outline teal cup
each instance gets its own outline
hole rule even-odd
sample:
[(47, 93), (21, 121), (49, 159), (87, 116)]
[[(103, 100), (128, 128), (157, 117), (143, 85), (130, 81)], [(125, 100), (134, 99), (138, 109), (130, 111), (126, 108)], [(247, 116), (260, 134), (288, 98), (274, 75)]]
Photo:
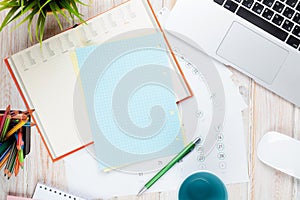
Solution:
[(228, 195), (226, 187), (222, 180), (212, 173), (207, 171), (200, 171), (194, 173), (190, 175), (186, 178), (185, 179), (180, 186), (178, 193), (178, 199), (181, 200), (226, 200), (228, 199)]

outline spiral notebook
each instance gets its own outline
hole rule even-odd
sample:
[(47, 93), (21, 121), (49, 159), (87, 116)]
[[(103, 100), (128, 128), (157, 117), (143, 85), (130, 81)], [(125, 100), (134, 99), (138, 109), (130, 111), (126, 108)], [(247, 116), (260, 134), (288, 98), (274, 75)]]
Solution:
[(85, 199), (75, 196), (57, 189), (40, 183), (38, 183), (35, 189), (34, 195), (33, 195), (32, 199), (39, 200), (67, 200), (65, 199), (72, 200), (85, 200)]
[[(78, 71), (73, 65), (70, 54), (75, 48), (98, 44), (102, 44), (121, 34), (124, 37), (128, 37), (129, 32), (136, 34), (146, 34), (136, 30), (154, 30), (160, 32), (160, 27), (153, 13), (149, 0), (130, 0), (92, 19), (88, 20), (86, 24), (83, 24), (43, 41), (43, 47), (42, 52), (39, 43), (33, 46), (7, 58), (5, 62), (27, 108), (35, 108), (36, 112), (33, 115), (33, 121), (37, 123), (37, 128), (52, 160), (56, 161), (64, 157), (93, 143), (93, 140), (89, 130), (85, 130), (86, 137), (84, 141), (79, 136), (76, 123), (74, 117), (73, 93)], [(189, 97), (191, 94), (183, 77), (181, 81), (181, 86), (185, 88), (185, 93), (181, 95), (179, 100)], [(81, 119), (87, 119), (87, 114), (82, 113)], [(176, 65), (174, 60), (171, 55), (172, 63)]]

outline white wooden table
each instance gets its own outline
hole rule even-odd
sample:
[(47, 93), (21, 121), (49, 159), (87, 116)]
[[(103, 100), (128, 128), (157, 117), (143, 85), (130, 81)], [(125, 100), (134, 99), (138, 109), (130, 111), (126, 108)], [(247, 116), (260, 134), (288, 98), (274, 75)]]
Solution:
[[(235, 70), (231, 69), (234, 74), (234, 81), (249, 106), (243, 113), (245, 129), (245, 135), (247, 139), (248, 165), (250, 177), (250, 183), (228, 185), (229, 199), (246, 200), (256, 200), (260, 199), (265, 200), (271, 200), (300, 199), (300, 181), (273, 169), (261, 163), (257, 157), (257, 145), (261, 137), (268, 131), (272, 130), (284, 133), (295, 138), (300, 139), (300, 109), (296, 107), (258, 85), (250, 79)], [(67, 190), (67, 185), (64, 170), (65, 170), (63, 161), (52, 163), (39, 136), (36, 131), (33, 131), (31, 153), (27, 158), (24, 170), (21, 170), (17, 178), (13, 178), (7, 182), (3, 175), (1, 170), (0, 179), (0, 200), (5, 200), (7, 194), (19, 195), (30, 198), (33, 193), (35, 186), (38, 181), (54, 186), (63, 190)], [(0, 58), (2, 59), (7, 56), (11, 55), (32, 45), (28, 37), (26, 24), (19, 27), (16, 31), (12, 32), (9, 30), (16, 24), (13, 24), (0, 33)], [(0, 108), (3, 109), (10, 103), (14, 108), (21, 108), (26, 109), (10, 76), (3, 62), (0, 63)], [(89, 3), (93, 5), (89, 7), (80, 7), (81, 13), (83, 13), (86, 19), (106, 10), (122, 2), (122, 0), (95, 0)], [(176, 191), (169, 191), (160, 193), (146, 194), (139, 199), (176, 199)], [(46, 38), (50, 37), (60, 32), (53, 16), (50, 16), (47, 21), (45, 31)], [(151, 0), (153, 6), (156, 11), (165, 6), (171, 9), (177, 0)], [(113, 199), (138, 199), (134, 196), (120, 197)], [(67, 22), (63, 22), (64, 28), (68, 28), (70, 26)], [(4, 17), (5, 13), (3, 11), (0, 15), (1, 22)]]

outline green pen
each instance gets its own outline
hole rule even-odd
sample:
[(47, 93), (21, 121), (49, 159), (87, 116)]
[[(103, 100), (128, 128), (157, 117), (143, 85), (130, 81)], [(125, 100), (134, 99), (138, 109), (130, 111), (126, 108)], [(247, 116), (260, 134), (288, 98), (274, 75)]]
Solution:
[(195, 140), (190, 143), (176, 156), (164, 167), (151, 179), (149, 180), (139, 192), (137, 195), (138, 196), (140, 196), (142, 194), (152, 186), (155, 182), (159, 180), (160, 176), (161, 177), (170, 169), (178, 162), (182, 159), (193, 150), (197, 143), (199, 143), (201, 140), (198, 136)]

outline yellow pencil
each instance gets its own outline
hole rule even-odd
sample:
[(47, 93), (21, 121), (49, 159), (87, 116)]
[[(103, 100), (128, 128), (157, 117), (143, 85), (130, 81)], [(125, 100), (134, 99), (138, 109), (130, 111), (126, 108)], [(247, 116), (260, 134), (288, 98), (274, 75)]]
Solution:
[(19, 129), (23, 127), (22, 126), (26, 124), (29, 118), (28, 117), (24, 120), (22, 120), (8, 132), (5, 137), (5, 141), (7, 139)]

